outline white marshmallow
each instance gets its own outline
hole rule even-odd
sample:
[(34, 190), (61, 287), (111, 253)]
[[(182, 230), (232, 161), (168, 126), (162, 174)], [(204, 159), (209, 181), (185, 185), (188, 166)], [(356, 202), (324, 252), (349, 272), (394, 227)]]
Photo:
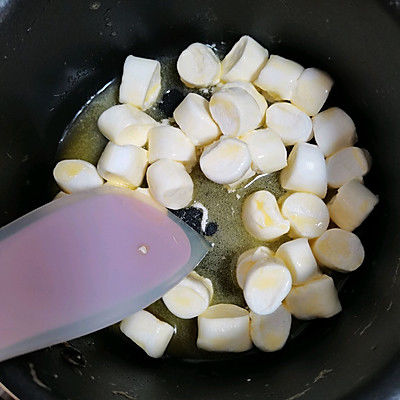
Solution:
[(101, 176), (108, 181), (120, 186), (126, 186), (130, 188), (135, 188), (141, 185), (145, 174), (148, 163), (148, 152), (142, 148), (131, 145), (120, 146), (110, 142), (106, 146), (98, 162), (97, 169)]
[(205, 148), (200, 158), (200, 167), (205, 176), (212, 181), (221, 184), (228, 184), (236, 181), (243, 177), (250, 167), (251, 163), (251, 159), (247, 144), (235, 138), (223, 137)]
[(304, 68), (299, 64), (295, 62), (277, 55), (271, 55), (269, 59), (261, 71), (254, 83), (256, 86), (267, 92), (269, 96), (277, 100), (291, 100), (293, 92), (296, 86), (298, 79), (304, 70)]
[(251, 168), (248, 169), (248, 170), (241, 178), (234, 182), (226, 185), (226, 187), (228, 190), (228, 192), (232, 192), (234, 191), (243, 184), (255, 175), (255, 171)]
[(321, 275), (300, 286), (293, 287), (289, 294), (286, 298), (284, 303), (288, 310), (297, 318), (303, 320), (307, 320), (317, 318), (329, 318), (339, 313), (342, 309), (334, 283), (332, 278), (326, 275)]
[(189, 93), (174, 111), (173, 115), (176, 122), (180, 128), (196, 146), (200, 146), (208, 144), (217, 139), (221, 133), (217, 125), (213, 120), (210, 113), (208, 101), (200, 95), (193, 93)]
[(244, 309), (232, 304), (218, 304), (208, 308), (205, 312), (198, 317), (198, 331), (197, 346), (202, 349), (209, 351), (230, 352), (241, 352), (249, 350), (252, 346), (249, 329), (249, 313)]
[(290, 103), (282, 102), (277, 102), (269, 107), (266, 112), (266, 125), (277, 133), (281, 138), (284, 144), (287, 146), (293, 145), (300, 142), (305, 142), (310, 141), (313, 135), (312, 128), (312, 122), (309, 116)]
[(297, 192), (290, 195), (283, 200), (281, 207), (282, 216), (290, 221), (290, 227), (289, 236), (295, 238), (299, 237), (312, 238), (319, 237), (326, 231), (329, 224), (330, 218), (328, 209), (326, 205), (320, 198), (313, 194)]
[(257, 103), (259, 107), (260, 113), (260, 125), (263, 122), (266, 110), (267, 110), (268, 106), (267, 102), (265, 98), (262, 94), (258, 92), (254, 85), (249, 82), (245, 81), (236, 81), (234, 82), (230, 82), (223, 85), (222, 89), (227, 89), (233, 87), (238, 87), (243, 89), (247, 91), (254, 99)]
[(282, 244), (276, 252), (276, 256), (282, 260), (291, 273), (293, 285), (297, 285), (302, 284), (314, 276), (318, 273), (318, 266), (307, 239), (303, 238), (292, 240)]
[(213, 94), (210, 100), (210, 111), (213, 118), (218, 125), (224, 135), (237, 137), (257, 128), (260, 124), (262, 120), (262, 117), (258, 103), (248, 91), (240, 87), (233, 87), (223, 88)]
[(335, 228), (326, 231), (322, 236), (315, 240), (311, 247), (314, 255), (320, 265), (342, 272), (350, 272), (356, 270), (363, 262), (365, 254), (364, 249), (360, 240), (354, 233)]
[(147, 311), (142, 310), (126, 318), (121, 322), (120, 327), (121, 331), (147, 353), (150, 357), (157, 358), (162, 356), (172, 337), (174, 332), (174, 328), (166, 322), (161, 321)]
[(58, 162), (53, 171), (53, 176), (59, 187), (66, 193), (72, 193), (92, 189), (103, 185), (103, 180), (97, 172), (95, 167), (91, 163), (81, 160), (63, 160)]
[(286, 149), (279, 135), (270, 129), (260, 129), (247, 133), (240, 138), (248, 145), (252, 161), (252, 168), (258, 173), (269, 173), (280, 170), (287, 165), (287, 154)]
[(246, 230), (257, 239), (267, 241), (273, 240), (281, 236), (289, 231), (290, 227), (289, 221), (283, 218), (278, 207), (275, 197), (269, 192), (264, 190), (253, 193), (245, 199), (242, 208), (242, 221)]
[(329, 156), (343, 148), (351, 146), (356, 142), (357, 138), (355, 126), (351, 118), (342, 110), (336, 107), (332, 107), (316, 115), (312, 118), (314, 135), (316, 142), (321, 149), (325, 156)]
[(161, 159), (150, 165), (147, 171), (147, 181), (149, 186), (150, 194), (154, 197), (157, 202), (166, 207), (172, 209), (180, 209), (186, 207), (191, 203), (193, 195), (193, 181), (183, 165), (179, 162), (168, 159)]
[[(162, 298), (164, 303), (171, 313), (182, 319), (188, 319), (196, 317), (204, 312), (208, 308), (213, 294), (212, 289), (212, 284), (210, 280), (201, 276), (194, 272), (192, 272), (177, 285), (165, 294)], [(211, 292), (209, 289), (211, 286)]]
[(310, 116), (314, 116), (320, 111), (326, 100), (333, 84), (333, 81), (328, 74), (315, 68), (306, 68), (298, 78), (296, 87), (292, 95), (291, 102), (301, 110)]
[(259, 350), (267, 352), (273, 352), (281, 349), (285, 344), (289, 336), (291, 325), (291, 315), (282, 304), (273, 313), (266, 315), (260, 315), (250, 311), (250, 332), (252, 341)]
[(254, 81), (265, 64), (268, 58), (268, 50), (264, 48), (252, 38), (248, 36), (242, 36), (225, 57), (222, 62), (222, 74), (221, 79), (226, 82), (241, 81)]
[(181, 162), (186, 168), (190, 172), (193, 167), (196, 163), (196, 157), (195, 146), (191, 141), (180, 129), (170, 126), (165, 125), (152, 128), (149, 132), (148, 144), (149, 154), (149, 162), (152, 163), (160, 159), (169, 159)]
[(142, 146), (147, 143), (148, 133), (150, 129), (158, 124), (156, 121), (144, 112), (128, 104), (121, 105), (116, 105), (108, 109), (101, 114), (98, 120), (98, 127), (102, 134), (108, 139), (118, 145), (131, 145)]
[(154, 60), (136, 57), (129, 55), (126, 59), (124, 65), (122, 79), (119, 91), (119, 99), (120, 103), (128, 103), (145, 110), (151, 106), (156, 100), (161, 88), (160, 62)]
[(370, 157), (367, 151), (356, 147), (346, 147), (335, 153), (326, 159), (328, 187), (337, 188), (354, 179), (360, 180), (369, 171), (370, 165)]
[(218, 58), (214, 53), (212, 49), (204, 44), (200, 43), (193, 43), (186, 48), (180, 55), (177, 62), (177, 69), (181, 79), (186, 86), (191, 87), (206, 87), (215, 85), (219, 82), (221, 74), (221, 64)]
[(244, 297), (248, 306), (254, 312), (261, 315), (270, 314), (278, 308), (291, 289), (292, 281), (290, 272), (281, 260), (277, 258), (260, 259), (249, 271), (246, 278), (243, 290)]
[(324, 157), (320, 149), (315, 145), (304, 143), (297, 143), (293, 148), (288, 158), (288, 166), (281, 171), (280, 180), (282, 187), (288, 190), (309, 192), (313, 193), (322, 198), (325, 197), (327, 190), (327, 180), (326, 167)]
[(237, 261), (236, 270), (236, 276), (237, 282), (240, 288), (243, 289), (247, 275), (251, 268), (255, 265), (258, 260), (269, 258), (273, 256), (273, 252), (269, 248), (265, 246), (260, 246), (255, 248), (250, 249), (242, 253), (239, 257)]
[(368, 216), (378, 202), (378, 197), (357, 180), (352, 180), (342, 186), (328, 204), (330, 216), (333, 222), (341, 228), (345, 230), (352, 231), (358, 227)]

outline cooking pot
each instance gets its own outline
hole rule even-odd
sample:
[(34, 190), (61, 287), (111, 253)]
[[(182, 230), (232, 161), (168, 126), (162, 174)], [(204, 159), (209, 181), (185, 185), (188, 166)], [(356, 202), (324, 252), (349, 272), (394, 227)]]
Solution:
[(0, 0), (0, 225), (5, 224), (51, 199), (52, 170), (59, 141), (65, 127), (80, 107), (99, 89), (121, 73), (124, 59), (128, 54), (154, 58), (176, 55), (193, 41), (233, 44), (242, 34), (249, 34), (274, 53), (328, 71), (336, 81), (328, 103), (343, 108), (355, 119), (361, 146), (370, 150), (373, 160), (372, 172), (366, 178), (367, 186), (380, 195), (380, 204), (358, 232), (366, 250), (366, 260), (360, 269), (348, 276), (340, 292), (344, 312), (332, 319), (313, 321), (281, 351), (272, 354), (255, 352), (248, 355), (227, 355), (217, 361), (194, 361), (171, 358), (152, 360), (128, 341), (117, 341), (108, 329), (83, 338), (1, 363), (0, 381), (21, 399), (40, 400), (173, 399), (392, 399), (400, 397), (400, 215), (399, 210), (400, 146), (398, 97), (400, 92), (400, 55), (399, 2), (366, 0), (338, 1), (320, 0), (198, 1), (192, 0), (154, 1), (70, 0)]

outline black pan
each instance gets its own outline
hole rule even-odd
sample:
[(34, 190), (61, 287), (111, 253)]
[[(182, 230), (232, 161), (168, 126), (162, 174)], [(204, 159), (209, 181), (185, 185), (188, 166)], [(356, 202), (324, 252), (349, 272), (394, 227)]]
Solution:
[[(193, 41), (232, 43), (245, 33), (255, 37), (272, 52), (330, 72), (336, 81), (329, 104), (342, 106), (356, 120), (361, 146), (370, 149), (374, 164), (366, 184), (380, 196), (380, 203), (371, 217), (358, 232), (365, 246), (367, 255), (364, 266), (349, 276), (340, 294), (344, 310), (336, 319), (311, 322), (301, 334), (278, 353), (237, 356), (215, 362), (190, 362), (177, 359), (150, 360), (140, 351), (124, 342), (115, 342), (106, 330), (72, 342), (73, 347), (60, 345), (0, 364), (0, 380), (21, 399), (82, 400), (122, 399), (127, 395), (138, 400), (161, 399), (392, 399), (400, 397), (400, 217), (399, 213), (400, 145), (400, 34), (397, 1), (349, 0), (345, 1), (321, 0), (174, 1), (48, 0), (0, 0), (0, 224), (5, 224), (50, 199), (51, 173), (59, 140), (65, 127), (82, 104), (103, 85), (120, 74), (124, 58), (131, 53), (146, 57), (175, 55)], [(34, 370), (47, 389), (33, 382)]]

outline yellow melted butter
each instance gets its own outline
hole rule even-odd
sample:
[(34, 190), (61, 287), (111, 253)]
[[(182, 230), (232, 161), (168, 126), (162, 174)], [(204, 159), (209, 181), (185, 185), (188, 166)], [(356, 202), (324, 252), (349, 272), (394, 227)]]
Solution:
[[(290, 239), (285, 235), (272, 242), (263, 242), (256, 239), (247, 233), (241, 221), (241, 209), (243, 201), (248, 195), (258, 190), (268, 190), (278, 198), (285, 193), (279, 183), (279, 172), (260, 177), (254, 177), (250, 179), (251, 184), (246, 183), (230, 194), (224, 186), (209, 181), (202, 173), (197, 165), (192, 171), (191, 176), (194, 182), (194, 200), (203, 204), (208, 210), (208, 221), (217, 223), (218, 229), (214, 235), (206, 238), (214, 245), (211, 250), (197, 267), (196, 272), (212, 281), (214, 290), (214, 294), (211, 304), (230, 303), (245, 307), (242, 291), (237, 284), (235, 274), (237, 257), (244, 251), (257, 246), (266, 245), (274, 251), (284, 242)], [(115, 81), (100, 92), (91, 100), (74, 120), (67, 129), (59, 148), (58, 159), (83, 159), (96, 165), (99, 158), (107, 142), (98, 129), (97, 124), (98, 117), (106, 109), (117, 103), (119, 82)], [(197, 333), (197, 319), (183, 320), (170, 313), (161, 300), (147, 307), (156, 316), (172, 325), (176, 331), (167, 349), (167, 354), (179, 357), (204, 359), (211, 358), (219, 358), (218, 354), (199, 350), (196, 345)], [(175, 69), (175, 59), (161, 60), (162, 66), (162, 86), (160, 98), (167, 89), (178, 88), (182, 93), (194, 92), (202, 94), (202, 91), (186, 88), (180, 81)], [(169, 116), (164, 115), (159, 108), (153, 106), (146, 112), (158, 121)], [(110, 328), (117, 336), (121, 334), (116, 326)]]

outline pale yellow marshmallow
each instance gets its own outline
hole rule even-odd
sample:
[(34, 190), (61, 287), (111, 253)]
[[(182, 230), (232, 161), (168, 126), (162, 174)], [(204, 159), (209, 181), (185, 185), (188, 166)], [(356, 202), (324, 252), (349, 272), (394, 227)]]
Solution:
[(312, 118), (314, 135), (316, 142), (326, 157), (331, 155), (343, 148), (352, 146), (357, 140), (356, 129), (353, 121), (343, 110), (337, 107), (332, 107), (316, 115)]
[(335, 153), (326, 159), (328, 187), (337, 188), (354, 179), (361, 180), (364, 175), (368, 173), (370, 166), (370, 157), (368, 151), (355, 147), (346, 147)]
[(264, 96), (260, 93), (257, 90), (252, 83), (245, 81), (237, 81), (233, 82), (229, 82), (222, 86), (222, 89), (226, 89), (232, 87), (238, 87), (243, 89), (247, 91), (253, 98), (257, 103), (259, 107), (260, 115), (260, 121), (259, 126), (263, 123), (265, 115), (266, 109), (267, 111), (268, 106), (267, 102)]
[(245, 200), (242, 207), (242, 221), (246, 230), (257, 239), (268, 241), (276, 239), (289, 231), (290, 227), (289, 221), (283, 218), (278, 207), (277, 202), (273, 194), (265, 190), (261, 190), (251, 194)]
[(275, 255), (283, 261), (290, 272), (292, 277), (292, 282), (295, 286), (301, 284), (318, 274), (318, 266), (307, 239), (305, 238), (300, 238), (298, 239), (292, 240), (282, 244), (278, 249)]
[(318, 318), (329, 318), (339, 313), (342, 309), (334, 283), (332, 278), (326, 275), (320, 275), (299, 286), (294, 286), (286, 298), (284, 303), (289, 312), (297, 318), (303, 320), (308, 320)]
[(218, 58), (210, 47), (201, 43), (193, 43), (186, 48), (180, 55), (177, 62), (177, 69), (181, 79), (186, 86), (191, 87), (206, 87), (215, 85), (219, 82), (221, 73), (221, 64)]
[(147, 171), (147, 180), (149, 187), (150, 193), (154, 198), (158, 202), (165, 207), (172, 209), (180, 209), (186, 207), (191, 203), (193, 196), (193, 181), (183, 165), (183, 164), (173, 160), (167, 159), (161, 159), (150, 165)]
[(297, 143), (293, 148), (288, 158), (288, 165), (281, 171), (280, 180), (282, 187), (288, 190), (307, 192), (314, 193), (319, 197), (324, 198), (327, 191), (327, 177), (325, 160), (322, 151), (315, 145), (304, 143)]
[(228, 192), (232, 192), (234, 191), (241, 186), (250, 179), (256, 174), (254, 170), (250, 167), (248, 170), (241, 178), (234, 182), (226, 185), (226, 187), (228, 190)]
[(144, 310), (142, 310), (124, 319), (120, 324), (120, 328), (122, 332), (146, 352), (150, 357), (157, 358), (161, 357), (165, 351), (174, 333), (174, 328), (169, 324), (158, 319), (150, 313)]
[(90, 163), (83, 160), (75, 159), (70, 160), (63, 160), (57, 163), (53, 171), (54, 178), (60, 188), (67, 193), (73, 193), (86, 190), (93, 189), (102, 185), (103, 185), (103, 180), (96, 170), (96, 168)]
[(260, 315), (250, 311), (250, 330), (251, 338), (255, 346), (260, 350), (266, 352), (273, 352), (281, 349), (285, 344), (289, 336), (291, 325), (291, 315), (283, 305), (280, 305), (273, 313), (266, 315)]
[(202, 349), (209, 351), (228, 352), (243, 352), (249, 350), (252, 346), (250, 335), (249, 322), (249, 313), (244, 309), (232, 304), (218, 304), (210, 307), (198, 317), (198, 331), (197, 346)]
[(145, 174), (148, 163), (148, 152), (142, 148), (132, 145), (119, 146), (111, 142), (109, 142), (106, 146), (98, 162), (97, 169), (101, 176), (108, 181), (120, 186), (126, 186), (131, 188), (135, 188), (141, 185)]
[(164, 303), (171, 313), (182, 319), (188, 319), (196, 317), (204, 312), (209, 306), (213, 293), (212, 286), (212, 282), (208, 279), (201, 276), (195, 272), (192, 272), (177, 285), (166, 293), (162, 298)]
[(208, 146), (204, 150), (200, 158), (200, 167), (205, 176), (212, 181), (221, 184), (229, 184), (237, 181), (242, 178), (251, 166), (251, 157), (246, 143), (235, 138), (223, 137), (222, 138)]
[(315, 68), (306, 68), (298, 78), (297, 83), (292, 95), (291, 102), (300, 109), (310, 116), (316, 115), (322, 108), (328, 96), (333, 84), (332, 78), (326, 73)]
[(213, 118), (218, 125), (224, 135), (237, 137), (257, 128), (260, 124), (262, 120), (262, 115), (258, 103), (248, 91), (240, 87), (236, 86), (234, 87), (222, 88), (213, 94), (210, 100), (210, 111)]
[(273, 252), (269, 248), (265, 246), (261, 246), (254, 248), (250, 249), (242, 253), (239, 257), (237, 261), (236, 268), (236, 276), (237, 282), (240, 288), (243, 289), (247, 275), (250, 270), (259, 260), (269, 258), (273, 256)]
[(158, 124), (154, 119), (144, 112), (128, 104), (124, 104), (120, 105), (116, 105), (104, 111), (100, 116), (98, 120), (98, 127), (102, 134), (108, 139), (118, 145), (131, 145), (142, 146), (147, 143), (148, 133), (150, 129)]
[(173, 115), (176, 122), (182, 131), (187, 135), (194, 145), (201, 146), (208, 144), (217, 139), (221, 134), (219, 128), (212, 118), (209, 109), (209, 104), (207, 100), (198, 94), (193, 93), (189, 93), (174, 111)]
[(296, 86), (298, 80), (304, 69), (301, 65), (295, 62), (277, 55), (271, 55), (267, 62), (261, 71), (254, 83), (256, 86), (267, 92), (270, 97), (279, 100), (291, 100), (293, 92)]
[(252, 167), (256, 172), (261, 174), (279, 171), (287, 165), (287, 151), (279, 135), (272, 130), (268, 128), (266, 129), (261, 129), (253, 131), (241, 136), (241, 138), (248, 146), (252, 160)]
[(122, 79), (119, 91), (119, 99), (120, 103), (128, 103), (144, 110), (148, 108), (157, 100), (161, 87), (160, 63), (158, 62), (159, 61), (137, 57), (130, 55), (126, 59), (124, 65)]
[(366, 219), (378, 202), (378, 197), (357, 180), (352, 180), (338, 189), (338, 193), (332, 198), (328, 205), (330, 216), (333, 222), (341, 228), (352, 232), (355, 229)]
[(310, 238), (320, 237), (327, 229), (330, 218), (328, 209), (325, 203), (317, 196), (311, 193), (296, 192), (286, 197), (283, 201), (281, 207), (282, 216), (290, 221), (290, 227), (289, 236), (295, 238), (301, 237)]
[(189, 173), (197, 161), (195, 147), (189, 138), (179, 129), (171, 126), (164, 125), (162, 126), (154, 127), (149, 132), (148, 144), (149, 156), (149, 162), (152, 163), (160, 159), (169, 159), (181, 162), (186, 168)]
[(365, 254), (363, 246), (359, 238), (354, 233), (335, 228), (328, 230), (311, 245), (314, 255), (320, 265), (343, 272), (350, 272), (356, 270), (363, 262)]
[(245, 280), (243, 291), (244, 297), (249, 308), (254, 312), (261, 315), (270, 314), (276, 310), (289, 292), (292, 286), (292, 280), (290, 272), (281, 259), (269, 257), (271, 258), (262, 259), (256, 262), (254, 266), (250, 269)]
[(242, 36), (225, 57), (222, 62), (222, 73), (221, 80), (228, 82), (239, 81), (239, 80), (252, 82), (256, 79), (268, 58), (268, 50), (264, 48), (252, 38), (246, 35), (247, 36)]
[(266, 112), (266, 126), (275, 131), (281, 138), (284, 144), (287, 146), (293, 145), (300, 142), (305, 142), (310, 141), (313, 135), (312, 128), (312, 122), (310, 117), (292, 104), (284, 102), (278, 102), (271, 105)]

